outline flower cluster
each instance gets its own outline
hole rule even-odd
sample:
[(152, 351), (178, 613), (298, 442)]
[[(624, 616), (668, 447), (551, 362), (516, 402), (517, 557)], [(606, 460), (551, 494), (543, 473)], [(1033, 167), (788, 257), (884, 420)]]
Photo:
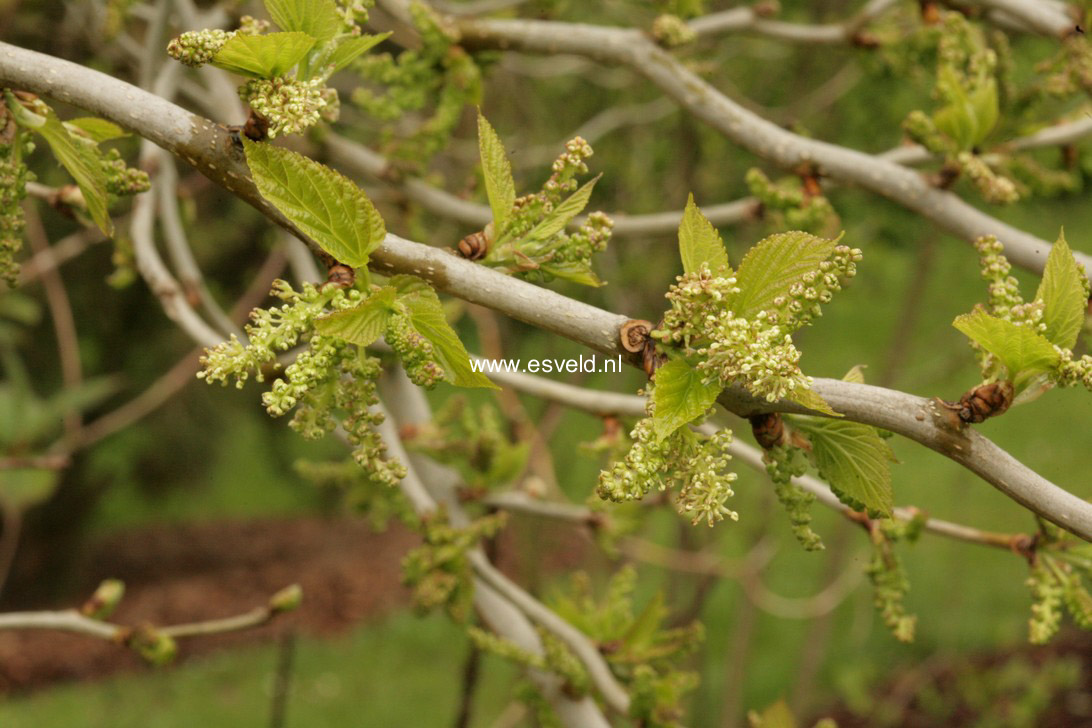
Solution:
[(671, 14), (662, 14), (654, 19), (651, 29), (651, 35), (656, 42), (668, 48), (673, 48), (693, 42), (697, 37), (696, 32), (679, 16)]
[(1081, 384), (1092, 392), (1092, 356), (1086, 354), (1078, 359), (1074, 360), (1072, 351), (1055, 346), (1061, 358), (1061, 362), (1058, 372), (1058, 383), (1062, 386), (1074, 386)]
[(328, 106), (330, 97), (324, 81), (319, 78), (303, 81), (282, 77), (271, 79), (251, 79), (239, 88), (240, 98), (247, 103), (254, 112), (268, 122), (268, 135), (271, 139), (283, 134), (299, 133), (319, 122)]
[(764, 456), (767, 472), (774, 484), (776, 496), (789, 515), (793, 534), (806, 551), (823, 550), (825, 547), (820, 537), (810, 526), (812, 518), (810, 508), (816, 497), (793, 483), (791, 478), (801, 476), (808, 470), (808, 464), (800, 448), (787, 445), (780, 445), (765, 451)]
[(758, 168), (751, 168), (745, 176), (745, 181), (752, 195), (756, 197), (762, 205), (762, 214), (777, 229), (803, 230), (815, 233), (824, 233), (837, 227), (839, 218), (828, 199), (821, 194), (811, 194), (807, 192), (799, 179), (794, 177), (778, 182), (774, 182)]
[(249, 341), (245, 345), (235, 337), (206, 352), (201, 361), (204, 367), (197, 377), (226, 385), (231, 378), (240, 389), (253, 371), (258, 382), (264, 380), (263, 368), (274, 364), (278, 354), (301, 344), (307, 345), (261, 398), (270, 416), (281, 416), (295, 409), (290, 426), (304, 437), (319, 438), (333, 430), (339, 420), (353, 446), (353, 457), (375, 483), (393, 486), (406, 474), (402, 464), (385, 458), (385, 446), (374, 428), (383, 417), (371, 409), (378, 402), (375, 392), (375, 381), (380, 373), (380, 362), (362, 350), (336, 338), (313, 333), (314, 319), (329, 310), (344, 310), (361, 301), (362, 292), (327, 286), (321, 288), (308, 284), (298, 293), (286, 282), (277, 280), (272, 293), (285, 303), (278, 308), (254, 310), (246, 330)]
[(1016, 184), (1008, 178), (998, 174), (980, 157), (967, 151), (963, 151), (956, 156), (955, 160), (961, 170), (978, 189), (984, 200), (992, 204), (1011, 204), (1019, 201), (1020, 197)]
[(1061, 624), (1063, 599), (1066, 591), (1065, 587), (1050, 567), (1050, 560), (1045, 557), (1038, 557), (1032, 566), (1026, 583), (1031, 588), (1033, 603), (1031, 609), (1031, 616), (1028, 621), (1029, 629), (1029, 641), (1034, 644), (1045, 644), (1056, 634)]
[(167, 53), (176, 60), (190, 67), (200, 67), (211, 61), (217, 54), (223, 46), (236, 33), (217, 29), (204, 29), (195, 31), (188, 31), (171, 40), (167, 47)]
[(25, 224), (21, 203), (26, 194), (26, 182), (33, 178), (23, 160), (34, 148), (27, 133), (21, 131), (6, 115), (6, 107), (0, 107), (0, 123), (6, 122), (6, 128), (0, 129), (0, 278), (14, 284), (18, 271), (15, 256), (22, 247), (22, 235)]
[(140, 169), (128, 167), (117, 149), (109, 149), (102, 155), (101, 164), (106, 177), (107, 191), (111, 194), (117, 196), (124, 196), (133, 195), (145, 192), (150, 189), (150, 180), (148, 174)]
[(916, 616), (908, 614), (905, 609), (904, 601), (910, 585), (908, 576), (894, 549), (895, 542), (902, 540), (914, 541), (920, 533), (924, 519), (916, 518), (910, 521), (883, 520), (871, 523), (871, 532), (873, 552), (866, 574), (872, 583), (874, 591), (874, 604), (885, 624), (898, 641), (909, 643), (913, 641), (916, 624)]
[(404, 304), (395, 302), (396, 310), (389, 319), (386, 336), (386, 340), (399, 356), (411, 381), (420, 387), (430, 388), (444, 379), (445, 372), (438, 360), (434, 347), (430, 341), (416, 331), (412, 324), (409, 313)]
[[(409, 7), (413, 24), (419, 34), (422, 47), (403, 51), (396, 58), (389, 53), (367, 54), (351, 66), (367, 84), (354, 89), (351, 97), (352, 103), (367, 114), (384, 123), (380, 129), (389, 157), (417, 168), (425, 168), (429, 160), (446, 146), (457, 126), (467, 105), (480, 104), (482, 95), (482, 73), (474, 58), (456, 43), (457, 36), (426, 3), (411, 3)], [(405, 123), (411, 112), (423, 112), (413, 125)], [(414, 129), (408, 137), (403, 134), (406, 128)]]
[(651, 416), (639, 421), (629, 435), (634, 442), (624, 458), (600, 474), (597, 493), (603, 499), (619, 502), (641, 499), (654, 488), (662, 491), (670, 487), (678, 487), (675, 504), (680, 514), (689, 516), (695, 525), (704, 520), (711, 526), (726, 517), (738, 521), (738, 514), (725, 506), (726, 500), (734, 494), (730, 484), (738, 477), (728, 469), (731, 456), (726, 452), (732, 438), (732, 432), (726, 428), (707, 438), (695, 434), (687, 428), (681, 428), (661, 441), (656, 440)]

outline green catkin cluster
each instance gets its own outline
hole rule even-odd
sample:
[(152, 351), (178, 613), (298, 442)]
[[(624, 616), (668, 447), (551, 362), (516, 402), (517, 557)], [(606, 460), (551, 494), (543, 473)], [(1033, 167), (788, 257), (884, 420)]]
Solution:
[(228, 341), (206, 351), (198, 377), (226, 385), (231, 378), (240, 389), (253, 372), (256, 380), (264, 381), (263, 368), (274, 363), (278, 354), (301, 344), (307, 345), (261, 398), (270, 416), (281, 416), (295, 410), (290, 426), (304, 437), (319, 438), (332, 431), (340, 420), (353, 447), (352, 456), (375, 483), (394, 487), (405, 474), (404, 465), (386, 458), (385, 446), (374, 427), (382, 421), (382, 415), (371, 409), (378, 402), (375, 392), (375, 382), (380, 373), (380, 362), (361, 349), (338, 339), (313, 333), (314, 319), (325, 312), (349, 308), (361, 300), (362, 292), (326, 286), (321, 288), (307, 283), (298, 293), (285, 281), (277, 280), (271, 293), (285, 302), (282, 306), (269, 309), (255, 309), (246, 328), (249, 342), (245, 345), (233, 335)]
[(885, 625), (897, 640), (906, 643), (913, 642), (917, 617), (906, 613), (904, 602), (910, 586), (908, 575), (894, 549), (895, 542), (902, 540), (914, 541), (920, 533), (924, 520), (918, 517), (910, 521), (898, 521), (889, 519), (873, 523), (871, 529), (873, 554), (866, 573), (874, 588), (874, 604)]
[[(543, 185), (540, 191), (519, 197), (514, 201), (512, 215), (506, 226), (506, 232), (515, 237), (519, 237), (527, 233), (544, 217), (551, 212), (563, 199), (576, 190), (579, 185), (578, 177), (588, 174), (587, 161), (594, 153), (590, 143), (578, 136), (566, 142), (565, 149), (551, 164), (551, 175)], [(610, 220), (605, 214), (599, 213), (604, 219)], [(612, 221), (606, 228), (613, 226)]]
[[(481, 71), (474, 59), (463, 49), (456, 45), (457, 37), (432, 10), (422, 3), (411, 3), (410, 8), (413, 24), (420, 36), (421, 48), (404, 50), (396, 59), (389, 53), (369, 54), (354, 63), (353, 68), (368, 85), (354, 89), (351, 99), (353, 104), (375, 119), (385, 122), (383, 133), (390, 156), (408, 164), (422, 167), (448, 143), (467, 105), (480, 103), (482, 92)], [(431, 106), (431, 113), (413, 127), (414, 131), (407, 137), (397, 138), (399, 128), (405, 128), (405, 118), (409, 112), (422, 111)]]
[(150, 180), (148, 174), (144, 171), (136, 168), (128, 167), (117, 149), (112, 148), (103, 153), (101, 162), (106, 179), (107, 193), (120, 197), (133, 195), (145, 192), (150, 189)]
[(651, 27), (651, 35), (656, 42), (665, 47), (672, 48), (688, 44), (696, 40), (698, 34), (681, 18), (675, 14), (665, 13), (655, 18)]
[(1055, 572), (1049, 567), (1048, 558), (1038, 557), (1032, 565), (1027, 583), (1031, 590), (1033, 602), (1029, 622), (1029, 641), (1034, 644), (1046, 644), (1057, 632), (1061, 624), (1063, 598), (1065, 594), (1065, 587), (1057, 578)]
[(984, 200), (992, 204), (1011, 204), (1019, 201), (1020, 197), (1015, 183), (1011, 180), (998, 174), (980, 157), (968, 151), (963, 151), (956, 155), (955, 160), (964, 174), (978, 189)]
[(22, 247), (23, 230), (25, 225), (21, 201), (26, 195), (26, 183), (33, 178), (23, 160), (31, 153), (34, 147), (29, 134), (17, 127), (7, 114), (6, 107), (0, 107), (0, 122), (5, 128), (0, 128), (0, 279), (14, 285), (18, 272), (18, 265), (15, 261), (15, 257)]
[(790, 178), (775, 183), (758, 168), (751, 168), (745, 176), (745, 180), (752, 195), (760, 201), (763, 207), (763, 215), (771, 218), (775, 227), (781, 229), (802, 230), (819, 234), (838, 224), (838, 217), (828, 199), (823, 195), (806, 196), (798, 178)]
[(808, 470), (808, 464), (800, 449), (792, 446), (782, 445), (765, 451), (764, 457), (767, 471), (775, 487), (775, 494), (789, 516), (793, 534), (806, 551), (817, 551), (825, 548), (821, 538), (810, 526), (812, 518), (810, 508), (816, 497), (793, 483), (791, 479), (802, 475)]
[(422, 387), (431, 388), (444, 379), (445, 373), (437, 358), (435, 350), (431, 342), (415, 330), (411, 322), (410, 313), (402, 303), (395, 303), (395, 311), (389, 319), (386, 340), (400, 357), (407, 374), (413, 383)]
[(657, 443), (651, 416), (639, 421), (630, 434), (633, 444), (623, 459), (599, 474), (597, 493), (601, 498), (616, 502), (639, 500), (654, 489), (676, 488), (675, 506), (680, 514), (691, 518), (693, 525), (705, 521), (710, 527), (725, 517), (738, 521), (738, 514), (726, 507), (725, 502), (734, 494), (731, 485), (738, 475), (728, 470), (731, 457), (726, 450), (732, 438), (731, 430), (723, 429), (707, 439), (683, 427)]
[(426, 611), (443, 607), (456, 622), (464, 622), (470, 616), (473, 597), (473, 573), (466, 553), (484, 539), (493, 538), (506, 523), (506, 513), (498, 512), (475, 520), (464, 528), (452, 527), (442, 513), (431, 515), (421, 520), (420, 529), (424, 543), (407, 554), (402, 563), (404, 584), (412, 588), (415, 605), (419, 610)]
[(303, 81), (282, 77), (271, 79), (251, 79), (239, 88), (239, 96), (257, 114), (268, 122), (268, 135), (271, 139), (280, 135), (299, 133), (316, 124), (321, 120), (328, 107), (330, 96), (323, 80), (319, 78)]

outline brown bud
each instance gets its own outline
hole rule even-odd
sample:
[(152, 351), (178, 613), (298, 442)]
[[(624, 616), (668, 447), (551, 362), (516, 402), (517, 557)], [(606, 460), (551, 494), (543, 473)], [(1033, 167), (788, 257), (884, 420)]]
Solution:
[(349, 266), (339, 263), (329, 267), (326, 285), (333, 286), (339, 288), (349, 288), (355, 284), (355, 271)]
[(785, 431), (783, 419), (779, 413), (774, 412), (756, 415), (748, 418), (752, 427), (752, 431), (756, 441), (763, 449), (769, 450), (785, 442)]
[(638, 353), (643, 351), (647, 342), (649, 342), (649, 335), (653, 328), (653, 324), (646, 320), (631, 320), (625, 322), (620, 329), (620, 338), (622, 346), (626, 351), (633, 353)]
[(492, 221), (481, 231), (473, 233), (465, 237), (458, 243), (457, 250), (460, 256), (469, 260), (479, 260), (485, 257), (488, 253), (491, 247), (493, 240), (494, 227)]
[(258, 114), (250, 108), (248, 117), (242, 129), (242, 133), (249, 139), (253, 141), (261, 141), (267, 138), (269, 126), (268, 120)]
[(1012, 404), (1014, 393), (1012, 381), (1001, 381), (980, 385), (968, 391), (955, 403), (944, 403), (949, 408), (956, 412), (961, 422), (969, 424), (978, 424), (989, 418), (1003, 414)]

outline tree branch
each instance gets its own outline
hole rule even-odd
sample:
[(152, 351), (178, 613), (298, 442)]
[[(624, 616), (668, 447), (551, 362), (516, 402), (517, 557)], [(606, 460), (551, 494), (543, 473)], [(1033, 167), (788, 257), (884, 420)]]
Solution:
[[(58, 98), (117, 122), (184, 158), (210, 178), (307, 243), (318, 247), (260, 196), (246, 168), (241, 151), (226, 129), (117, 79), (63, 60), (0, 42), (0, 83)], [(931, 400), (877, 387), (818, 378), (814, 388), (833, 408), (850, 419), (896, 432), (927, 446), (960, 463), (1032, 511), (1087, 540), (1092, 540), (1092, 506), (1035, 473), (972, 428), (958, 433), (946, 428)], [(390, 235), (372, 255), (372, 264), (379, 273), (411, 273), (427, 279), (440, 290), (473, 303), (484, 305), (524, 322), (571, 339), (608, 356), (622, 355), (633, 366), (638, 362), (621, 348), (617, 332), (628, 319), (461, 259), (449, 253)], [(757, 118), (756, 134), (832, 157), (875, 160), (867, 155), (796, 137)], [(800, 406), (789, 402), (766, 403), (734, 387), (719, 399), (729, 410), (744, 416), (769, 411), (804, 412)], [(591, 26), (571, 26), (580, 47), (590, 38), (598, 38), (611, 53), (629, 53), (618, 46), (619, 38), (634, 39), (627, 31), (609, 31), (602, 36)], [(952, 196), (927, 187), (922, 198), (937, 199), (953, 210), (963, 207), (1000, 225)], [(874, 168), (890, 167), (923, 185), (917, 174), (886, 162), (873, 161)], [(1043, 240), (1030, 256), (1037, 262), (1051, 247)], [(548, 35), (562, 46), (570, 42), (552, 31)], [(665, 67), (674, 68), (675, 60), (663, 55)], [(745, 120), (750, 112), (737, 111), (735, 121)], [(527, 23), (514, 22), (518, 29)], [(684, 68), (673, 72), (689, 74)]]

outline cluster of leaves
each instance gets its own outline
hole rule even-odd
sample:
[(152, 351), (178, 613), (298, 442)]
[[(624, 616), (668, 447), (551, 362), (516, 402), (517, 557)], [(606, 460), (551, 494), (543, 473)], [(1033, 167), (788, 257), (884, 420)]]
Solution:
[[(424, 168), (432, 157), (446, 146), (459, 121), (466, 106), (480, 104), (482, 96), (482, 72), (474, 58), (457, 44), (458, 36), (452, 29), (447, 28), (433, 10), (423, 3), (413, 2), (409, 8), (412, 21), (419, 34), (420, 48), (403, 50), (396, 58), (389, 53), (379, 53), (362, 58), (353, 64), (352, 70), (368, 84), (354, 90), (351, 98), (354, 105), (383, 123), (385, 153), (394, 159), (417, 168)], [(429, 107), (427, 116), (414, 125), (411, 134), (400, 133), (410, 112), (418, 112)]]
[(1092, 391), (1092, 357), (1086, 355), (1074, 359), (1073, 348), (1084, 325), (1089, 298), (1089, 285), (1083, 266), (1076, 261), (1062, 234), (1051, 250), (1034, 300), (1025, 303), (1015, 278), (1010, 275), (1011, 265), (1003, 254), (1001, 245), (992, 235), (975, 241), (980, 254), (983, 278), (988, 281), (988, 305), (978, 305), (972, 313), (958, 316), (952, 324), (970, 339), (977, 352), (984, 382), (1012, 381), (1016, 403), (1030, 401), (1053, 386), (1071, 386), (1081, 383)]
[(1008, 178), (1000, 175), (977, 154), (977, 149), (996, 128), (1000, 114), (998, 83), (998, 54), (988, 44), (982, 30), (957, 11), (943, 13), (943, 29), (937, 40), (937, 76), (934, 91), (939, 107), (930, 116), (919, 110), (910, 113), (903, 126), (911, 138), (945, 159), (948, 169), (957, 174), (962, 173), (975, 184), (984, 199), (991, 203), (1006, 204), (1019, 200), (1016, 185)]
[(35, 96), (4, 89), (4, 104), (0, 109), (0, 187), (0, 277), (13, 283), (18, 270), (13, 258), (20, 248), (23, 223), (19, 202), (25, 195), (26, 183), (33, 178), (26, 166), (26, 159), (35, 148), (30, 135), (37, 134), (45, 140), (53, 155), (75, 180), (79, 193), (65, 196), (64, 201), (74, 209), (84, 213), (109, 237), (114, 233), (108, 207), (117, 198), (146, 191), (150, 185), (147, 173), (127, 167), (116, 149), (103, 150), (99, 145), (128, 135), (119, 126), (102, 119), (87, 116), (62, 122), (50, 106)]
[(678, 661), (695, 650), (705, 634), (699, 622), (680, 628), (669, 628), (663, 625), (668, 613), (662, 594), (657, 593), (639, 612), (635, 611), (633, 595), (636, 584), (636, 571), (627, 565), (613, 575), (601, 599), (595, 599), (587, 574), (577, 573), (572, 578), (569, 593), (557, 593), (548, 604), (561, 617), (579, 629), (597, 644), (618, 680), (627, 688), (632, 698), (630, 716), (651, 728), (676, 728), (683, 715), (681, 703), (683, 697), (698, 685), (698, 674), (678, 669)]
[(826, 196), (809, 191), (807, 184), (798, 177), (790, 177), (774, 182), (758, 168), (752, 168), (746, 173), (745, 180), (752, 195), (762, 203), (763, 217), (776, 229), (802, 230), (816, 234), (829, 234), (839, 226), (839, 218)]
[(904, 602), (910, 586), (908, 576), (894, 548), (897, 541), (915, 542), (920, 534), (925, 521), (924, 516), (920, 514), (911, 520), (886, 519), (868, 522), (873, 557), (865, 571), (874, 588), (874, 604), (885, 624), (898, 641), (909, 643), (913, 641), (917, 617), (906, 612)]
[(470, 493), (477, 493), (493, 487), (511, 485), (525, 469), (531, 443), (514, 441), (506, 432), (495, 408), (486, 404), (475, 410), (461, 395), (448, 398), (429, 423), (417, 427), (403, 440), (409, 449), (424, 453), (433, 459), (457, 468)]
[(1060, 626), (1063, 610), (1068, 612), (1076, 626), (1086, 630), (1092, 630), (1092, 598), (1085, 580), (1092, 577), (1092, 545), (1074, 538), (1051, 524), (1040, 522), (1041, 529), (1030, 557), (1030, 571), (1027, 583), (1031, 590), (1033, 601), (1029, 623), (1029, 641), (1035, 644), (1045, 644), (1056, 634)]
[(464, 623), (470, 616), (473, 602), (473, 572), (467, 554), (483, 540), (494, 537), (505, 524), (507, 513), (501, 512), (481, 517), (460, 528), (451, 525), (442, 511), (420, 519), (418, 528), (424, 543), (410, 551), (403, 560), (403, 583), (413, 589), (414, 602), (418, 609), (426, 611), (442, 607), (453, 620)]
[(484, 256), (471, 254), (486, 266), (533, 280), (549, 281), (556, 278), (593, 286), (603, 285), (591, 268), (591, 257), (606, 248), (614, 222), (602, 212), (591, 212), (576, 231), (566, 234), (565, 228), (587, 205), (598, 176), (579, 187), (576, 177), (589, 173), (585, 160), (593, 154), (592, 148), (580, 136), (566, 143), (566, 151), (553, 162), (551, 175), (539, 192), (517, 197), (510, 163), (501, 140), (484, 116), (478, 115), (479, 146), (485, 187), (494, 221), (482, 232), (478, 244), (486, 246)]
[(186, 32), (171, 41), (167, 49), (169, 55), (187, 66), (197, 67), (209, 64), (248, 78), (239, 89), (240, 96), (264, 123), (269, 137), (301, 132), (323, 119), (336, 121), (339, 103), (336, 90), (327, 85), (328, 78), (390, 35), (362, 35), (357, 21), (368, 18), (364, 2), (339, 3), (334, 0), (265, 0), (265, 8), (281, 31), (268, 33), (269, 23), (244, 15), (240, 29), (230, 32), (214, 29)]
[(678, 232), (684, 273), (666, 295), (672, 306), (652, 335), (667, 362), (656, 370), (649, 389), (648, 417), (638, 423), (630, 435), (634, 443), (624, 458), (599, 476), (599, 495), (615, 501), (640, 499), (652, 489), (678, 485), (677, 509), (711, 525), (725, 516), (738, 517), (724, 505), (736, 475), (727, 471), (729, 457), (724, 450), (731, 440), (731, 432), (723, 429), (710, 439), (689, 429), (705, 420), (721, 392), (730, 385), (740, 385), (753, 395), (771, 402), (786, 398), (820, 412), (836, 415), (810, 387), (811, 381), (798, 367), (800, 353), (794, 348), (790, 334), (821, 314), (821, 308), (855, 271), (860, 251), (801, 232), (776, 234), (760, 242), (744, 257), (738, 272), (733, 272), (719, 234), (690, 197)]

